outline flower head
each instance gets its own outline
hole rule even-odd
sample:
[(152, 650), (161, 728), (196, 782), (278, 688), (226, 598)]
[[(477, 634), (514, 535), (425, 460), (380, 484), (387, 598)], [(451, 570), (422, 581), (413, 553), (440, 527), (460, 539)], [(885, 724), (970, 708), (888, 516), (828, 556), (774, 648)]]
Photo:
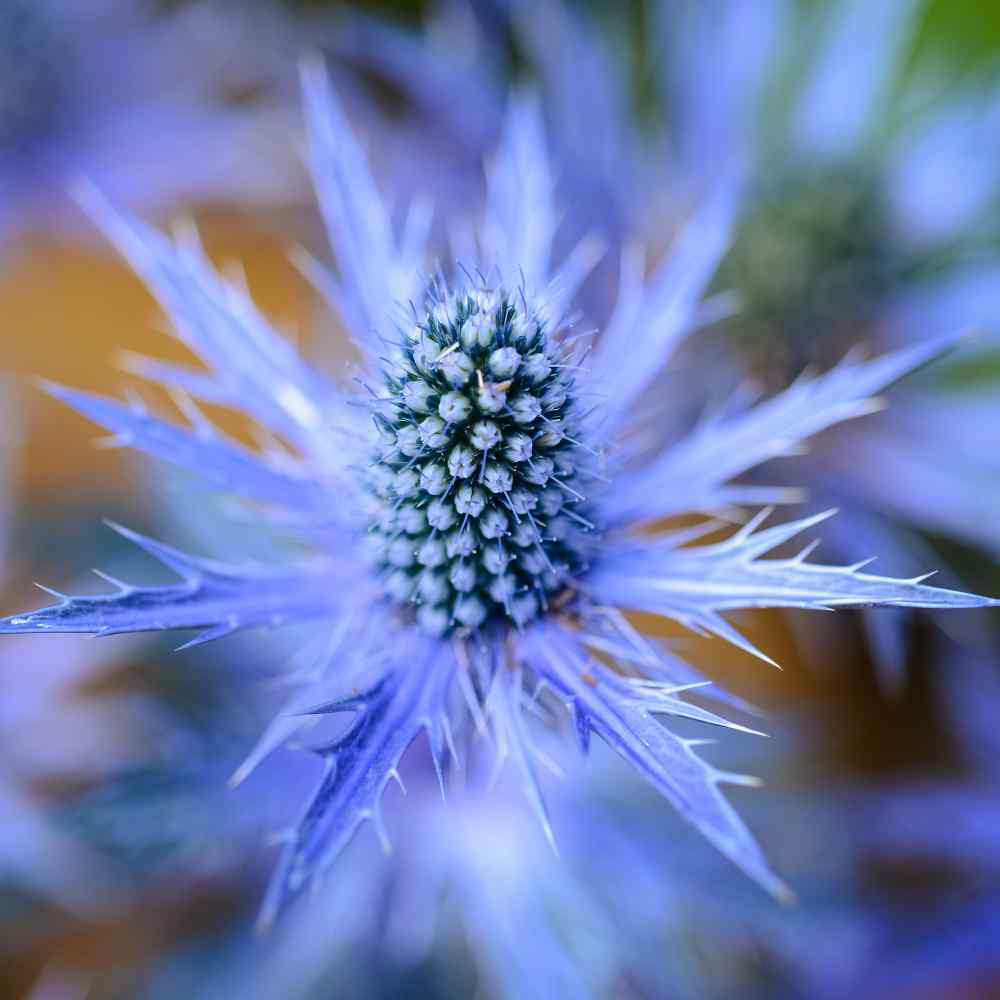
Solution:
[(577, 440), (581, 415), (569, 353), (549, 336), (544, 321), (530, 309), (525, 296), (516, 297), (502, 287), (481, 286), (433, 299), (423, 319), (407, 331), (385, 369), (383, 395), (377, 396), (374, 419), (380, 439), (364, 478), (371, 499), (369, 542), (387, 593), (397, 604), (415, 606), (417, 623), (433, 636), (480, 628), (492, 620), (523, 627), (562, 591), (567, 593), (584, 565), (593, 525), (585, 516), (584, 474), (591, 463)]
[[(595, 733), (628, 761), (722, 852), (768, 890), (787, 894), (719, 787), (754, 782), (702, 760), (695, 741), (664, 726), (667, 716), (746, 730), (683, 696), (700, 674), (627, 618), (629, 610), (664, 616), (768, 659), (723, 617), (728, 610), (757, 607), (978, 606), (987, 599), (807, 560), (808, 553), (764, 559), (825, 518), (813, 517), (764, 528), (765, 510), (727, 537), (713, 519), (684, 530), (653, 531), (651, 525), (677, 513), (703, 514), (792, 499), (787, 489), (739, 483), (736, 477), (836, 422), (873, 411), (872, 396), (949, 345), (952, 337), (865, 362), (855, 357), (744, 412), (722, 411), (672, 441), (665, 433), (669, 400), (655, 398), (655, 420), (637, 420), (637, 411), (678, 343), (699, 325), (699, 301), (726, 246), (734, 188), (725, 178), (677, 237), (669, 255), (648, 274), (638, 252), (624, 254), (616, 302), (593, 349), (563, 318), (594, 262), (591, 243), (580, 244), (555, 266), (556, 207), (542, 121), (531, 99), (515, 99), (487, 180), (487, 201), (467, 265), (478, 277), (425, 283), (430, 216), (416, 204), (398, 231), (321, 68), (310, 66), (304, 75), (311, 161), (338, 268), (333, 274), (302, 261), (346, 324), (361, 356), (356, 392), (330, 382), (271, 330), (242, 289), (222, 282), (189, 235), (175, 243), (118, 215), (93, 191), (88, 206), (170, 312), (178, 336), (207, 363), (205, 372), (140, 361), (136, 370), (171, 386), (193, 422), (188, 430), (146, 412), (55, 386), (54, 392), (109, 429), (114, 439), (185, 467), (241, 498), (263, 525), (295, 539), (277, 564), (240, 566), (191, 555), (118, 528), (180, 577), (173, 585), (140, 586), (117, 581), (106, 596), (72, 598), (0, 621), (0, 632), (110, 632), (196, 628), (199, 643), (245, 628), (309, 623), (317, 630), (311, 661), (294, 675), (294, 693), (237, 775), (241, 778), (280, 744), (304, 741), (324, 762), (318, 788), (299, 821), (283, 835), (284, 851), (263, 911), (266, 924), (326, 869), (367, 821), (388, 841), (381, 802), (410, 744), (425, 733), (437, 773), (476, 752), (475, 732), (490, 735), (500, 757), (516, 766), (547, 838), (556, 839), (544, 802), (534, 720), (568, 706), (577, 742), (585, 751)], [(190, 397), (241, 409), (268, 433), (256, 452), (220, 435)], [(322, 719), (344, 713), (352, 720), (335, 735), (323, 734)], [(518, 287), (489, 276), (523, 274)]]

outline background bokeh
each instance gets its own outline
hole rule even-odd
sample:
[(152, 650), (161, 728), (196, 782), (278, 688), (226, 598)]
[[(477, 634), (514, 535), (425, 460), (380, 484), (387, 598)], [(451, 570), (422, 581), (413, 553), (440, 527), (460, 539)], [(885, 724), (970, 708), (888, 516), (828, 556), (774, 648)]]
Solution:
[[(74, 574), (93, 565), (120, 575), (150, 570), (101, 519), (156, 533), (200, 530), (184, 513), (183, 483), (157, 477), (128, 450), (94, 448), (95, 429), (37, 389), (38, 377), (115, 395), (128, 380), (125, 351), (179, 359), (148, 294), (96, 235), (67, 192), (80, 175), (94, 180), (118, 203), (160, 223), (195, 218), (213, 260), (238, 264), (263, 311), (292, 336), (336, 343), (337, 330), (287, 255), (299, 243), (322, 254), (321, 232), (301, 161), (296, 59), (308, 47), (325, 52), (382, 177), (428, 185), (437, 197), (476, 198), (467, 174), (495, 141), (496, 118), (469, 88), (414, 95), (388, 69), (391, 36), (366, 36), (358, 12), (410, 33), (438, 13), (437, 33), (473, 19), (507, 72), (522, 82), (541, 76), (539, 55), (507, 22), (503, 0), (449, 4), (300, 2), (1, 0), (0, 28), (0, 610), (7, 614), (37, 601), (31, 583), (99, 590)], [(685, 842), (662, 878), (684, 885), (677, 911), (649, 959), (662, 968), (660, 996), (809, 996), (986, 997), (1000, 995), (1000, 784), (991, 754), (1000, 713), (1000, 649), (993, 625), (962, 620), (946, 634), (924, 617), (905, 622), (905, 665), (886, 669), (860, 615), (804, 626), (796, 617), (766, 614), (746, 627), (786, 669), (780, 675), (727, 650), (694, 648), (709, 673), (771, 713), (776, 745), (750, 766), (769, 779), (764, 791), (735, 795), (769, 854), (800, 892), (798, 908), (781, 910)], [(248, 931), (269, 859), (261, 824), (225, 824), (224, 815), (249, 808), (224, 785), (263, 713), (232, 663), (266, 655), (260, 644), (178, 654), (160, 639), (5, 643), (0, 649), (0, 998), (239, 996), (270, 945), (254, 945)], [(996, 515), (1000, 367), (989, 343), (952, 367), (951, 394), (928, 405), (951, 407), (954, 439), (904, 428), (899, 435), (945, 477), (947, 440), (997, 444), (961, 489), (967, 508), (986, 511), (965, 533), (910, 525), (906, 533), (968, 587), (998, 593)], [(1000, 84), (1000, 7), (971, 0), (930, 0), (920, 8), (894, 77), (894, 107), (925, 115)], [(354, 918), (346, 906), (308, 934), (261, 996), (465, 996), (478, 980), (468, 954), (418, 968), (336, 928)], [(778, 285), (778, 315), (746, 313), (714, 332), (714, 356), (784, 382), (806, 363), (831, 364), (846, 340), (882, 343), (851, 310), (857, 288), (888, 279), (868, 254), (867, 244), (837, 249), (850, 258), (822, 309), (810, 300), (806, 334), (787, 335), (788, 288)], [(586, 2), (568, 7), (593, 24), (627, 69), (638, 121), (661, 113), (648, 83), (658, 76), (651, 4)], [(722, 275), (741, 287), (767, 240), (783, 233), (760, 186), (750, 188), (746, 224)], [(963, 135), (941, 139), (982, 154), (1000, 187), (998, 113), (974, 103)], [(967, 221), (974, 263), (988, 265), (997, 249), (996, 198)], [(936, 304), (931, 327), (911, 331), (915, 340), (969, 320)], [(650, 810), (638, 788), (613, 804), (649, 823)], [(1000, 317), (996, 284), (977, 300), (976, 322)], [(819, 445), (815, 483), (844, 482)], [(894, 454), (889, 434), (874, 441), (873, 472)], [(851, 316), (851, 329), (821, 340), (832, 313)], [(838, 2), (801, 1), (804, 23)], [(866, 178), (850, 175), (844, 199), (861, 198)], [(832, 227), (872, 223), (861, 211)], [(683, 71), (711, 76), (715, 68), (694, 62)], [(621, 982), (613, 995), (646, 995)], [(824, 210), (841, 195), (825, 186)]]

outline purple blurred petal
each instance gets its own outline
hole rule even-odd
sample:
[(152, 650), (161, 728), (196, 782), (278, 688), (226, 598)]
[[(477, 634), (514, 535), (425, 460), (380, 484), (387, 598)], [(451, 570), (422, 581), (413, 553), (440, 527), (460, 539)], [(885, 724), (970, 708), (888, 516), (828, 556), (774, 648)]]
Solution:
[(877, 5), (865, 0), (846, 0), (830, 9), (825, 47), (813, 68), (796, 111), (795, 130), (799, 142), (811, 153), (834, 158), (849, 152), (858, 145), (873, 121), (873, 114), (897, 70), (921, 9), (919, 0), (883, 0)]

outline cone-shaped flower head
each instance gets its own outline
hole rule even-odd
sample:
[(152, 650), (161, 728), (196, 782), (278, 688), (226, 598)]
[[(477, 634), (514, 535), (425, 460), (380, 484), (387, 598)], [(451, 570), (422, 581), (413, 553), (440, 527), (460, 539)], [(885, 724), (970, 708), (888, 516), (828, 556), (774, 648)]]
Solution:
[(579, 404), (574, 395), (575, 384), (566, 353), (548, 337), (544, 321), (531, 311), (524, 295), (484, 286), (441, 296), (405, 335), (384, 371), (384, 394), (374, 418), (380, 438), (365, 478), (371, 505), (369, 543), (387, 593), (396, 604), (414, 606), (420, 627), (432, 635), (477, 628), (493, 618), (522, 627), (570, 585), (584, 564), (593, 524), (585, 517), (586, 505), (578, 472), (594, 462), (577, 443)]

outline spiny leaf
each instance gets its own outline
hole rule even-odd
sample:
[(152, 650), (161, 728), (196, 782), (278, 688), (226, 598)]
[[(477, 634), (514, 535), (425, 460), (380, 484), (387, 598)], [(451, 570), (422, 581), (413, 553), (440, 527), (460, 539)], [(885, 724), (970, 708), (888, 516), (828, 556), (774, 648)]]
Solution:
[(372, 689), (347, 701), (318, 707), (322, 713), (350, 710), (356, 714), (350, 730), (333, 743), (317, 750), (325, 760), (325, 773), (306, 810), (289, 838), (272, 881), (258, 922), (261, 929), (269, 928), (280, 913), (340, 854), (363, 823), (371, 819), (384, 845), (388, 845), (381, 814), (381, 803), (387, 783), (396, 775), (400, 760), (419, 733), (426, 730), (436, 763), (443, 753), (448, 692), (455, 660), (440, 656), (441, 646), (424, 642), (409, 662), (381, 679)]
[(385, 201), (379, 194), (360, 145), (335, 94), (322, 63), (317, 59), (302, 64), (302, 87), (305, 106), (310, 164), (326, 226), (338, 265), (339, 275), (327, 272), (311, 260), (303, 268), (345, 320), (357, 345), (376, 356), (385, 340), (393, 338), (392, 305), (416, 300), (420, 297), (425, 249), (430, 219), (429, 207), (419, 202), (412, 206), (404, 238), (397, 240)]
[(747, 701), (715, 684), (710, 684), (709, 678), (652, 638), (641, 634), (618, 609), (611, 607), (588, 607), (579, 636), (584, 646), (610, 655), (620, 667), (638, 669), (643, 675), (673, 686), (691, 686), (704, 685), (701, 695), (750, 715), (760, 715), (759, 710)]
[(721, 772), (698, 757), (694, 749), (700, 741), (679, 738), (663, 726), (644, 702), (628, 695), (599, 662), (593, 659), (566, 632), (548, 625), (536, 628), (528, 639), (533, 665), (570, 703), (578, 726), (593, 730), (632, 765), (675, 806), (678, 812), (738, 866), (771, 893), (785, 900), (791, 895), (787, 888), (769, 869), (755, 841), (717, 787), (723, 782), (750, 784), (753, 779)]
[(97, 189), (84, 185), (77, 191), (81, 203), (146, 283), (168, 315), (179, 338), (208, 364), (210, 382), (195, 380), (194, 384), (209, 385), (209, 399), (242, 409), (266, 426), (289, 437), (305, 453), (330, 458), (327, 435), (334, 413), (338, 421), (350, 421), (347, 407), (336, 406), (336, 394), (328, 383), (305, 363), (290, 343), (270, 327), (243, 289), (221, 279), (212, 267), (191, 227), (176, 244), (145, 224), (117, 213)]
[(508, 267), (514, 261), (522, 271), (527, 288), (534, 293), (542, 289), (548, 281), (553, 236), (558, 223), (552, 198), (554, 186), (539, 103), (535, 95), (521, 93), (512, 100), (507, 111), (501, 143), (488, 173), (487, 208), (482, 237), (492, 258), (484, 262), (488, 266)]
[(883, 405), (872, 397), (906, 375), (944, 353), (966, 334), (958, 332), (864, 362), (850, 355), (828, 373), (814, 378), (803, 377), (779, 394), (738, 415), (727, 415), (705, 422), (700, 428), (636, 473), (623, 475), (607, 499), (609, 517), (615, 521), (658, 518), (681, 512), (720, 510), (735, 504), (781, 502), (791, 498), (785, 488), (725, 486), (728, 481), (770, 459), (796, 453), (804, 440), (835, 424), (877, 411)]
[(610, 552), (585, 583), (585, 590), (599, 603), (665, 615), (697, 630), (718, 635), (772, 663), (718, 614), (732, 609), (776, 607), (824, 610), (841, 607), (965, 608), (995, 606), (1000, 602), (984, 597), (924, 585), (925, 576), (908, 579), (881, 577), (861, 572), (865, 562), (843, 567), (806, 562), (815, 542), (790, 559), (761, 559), (764, 555), (830, 516), (833, 511), (758, 531), (766, 511), (729, 538), (716, 544), (677, 549), (672, 540), (621, 545), (617, 554)]
[(523, 680), (520, 670), (501, 669), (496, 673), (486, 707), (494, 724), (499, 769), (508, 757), (513, 757), (522, 777), (524, 791), (531, 807), (538, 819), (544, 834), (553, 851), (558, 854), (555, 839), (532, 757), (535, 751), (525, 728), (522, 705), (523, 691)]
[(682, 228), (665, 260), (646, 283), (642, 256), (634, 252), (624, 255), (620, 290), (615, 309), (595, 350), (591, 363), (602, 392), (607, 395), (601, 410), (607, 431), (615, 430), (630, 407), (661, 370), (679, 341), (696, 325), (700, 300), (726, 249), (737, 200), (737, 186), (734, 177), (726, 175), (694, 217)]
[(314, 481), (285, 474), (270, 467), (259, 457), (215, 434), (193, 432), (158, 419), (144, 412), (98, 396), (47, 383), (45, 387), (49, 393), (111, 431), (117, 444), (134, 448), (187, 469), (205, 478), (216, 486), (253, 499), (286, 507), (307, 514), (318, 514), (330, 506), (330, 495)]
[(136, 586), (113, 580), (115, 592), (96, 596), (70, 596), (47, 591), (60, 598), (57, 604), (0, 619), (0, 634), (37, 633), (78, 633), (104, 635), (132, 632), (198, 628), (207, 630), (192, 643), (216, 638), (255, 625), (278, 625), (322, 616), (335, 611), (338, 580), (327, 566), (304, 567), (298, 571), (277, 572), (255, 567), (238, 567), (194, 557), (124, 528), (111, 526), (179, 575), (180, 583), (155, 586)]

